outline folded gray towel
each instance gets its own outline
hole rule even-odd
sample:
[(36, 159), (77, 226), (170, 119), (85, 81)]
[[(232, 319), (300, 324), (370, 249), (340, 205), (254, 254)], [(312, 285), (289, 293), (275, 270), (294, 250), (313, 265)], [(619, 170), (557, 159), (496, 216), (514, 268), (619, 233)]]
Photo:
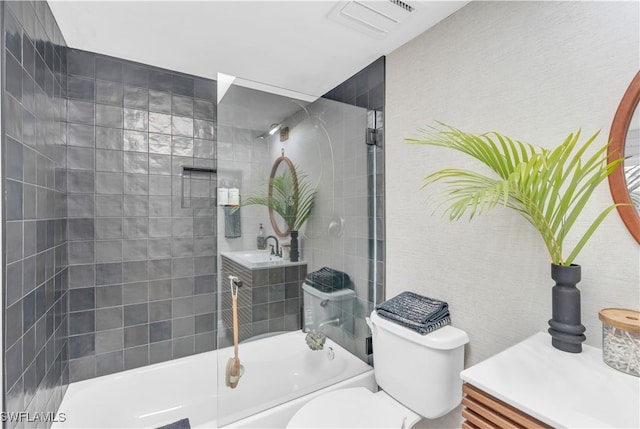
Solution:
[(188, 418), (184, 418), (175, 422), (156, 428), (157, 429), (191, 429), (190, 423)]
[(405, 291), (394, 297), (376, 306), (376, 311), (379, 316), (399, 324), (424, 335), (450, 323), (450, 316), (447, 303), (443, 301), (430, 298), (409, 291)]

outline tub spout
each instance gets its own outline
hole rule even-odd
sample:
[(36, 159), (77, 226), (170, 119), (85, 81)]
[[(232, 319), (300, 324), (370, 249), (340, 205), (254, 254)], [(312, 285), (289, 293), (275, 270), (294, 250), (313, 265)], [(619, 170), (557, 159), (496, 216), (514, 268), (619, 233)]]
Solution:
[(342, 324), (342, 320), (339, 318), (334, 318), (336, 319), (331, 319), (321, 323), (320, 322), (319, 329), (321, 329), (326, 326), (339, 326)]

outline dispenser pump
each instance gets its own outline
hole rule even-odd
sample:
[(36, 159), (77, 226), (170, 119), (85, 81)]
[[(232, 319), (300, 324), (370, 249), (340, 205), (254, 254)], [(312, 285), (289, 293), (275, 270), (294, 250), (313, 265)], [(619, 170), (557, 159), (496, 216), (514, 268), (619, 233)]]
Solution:
[(264, 230), (262, 224), (260, 222), (257, 237), (257, 249), (260, 250), (266, 250), (267, 245), (266, 244), (266, 240)]

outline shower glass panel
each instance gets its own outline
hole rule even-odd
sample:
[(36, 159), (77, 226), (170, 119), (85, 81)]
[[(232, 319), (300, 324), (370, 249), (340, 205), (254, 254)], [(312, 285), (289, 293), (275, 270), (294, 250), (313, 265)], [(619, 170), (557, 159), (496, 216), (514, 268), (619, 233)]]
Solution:
[[(218, 188), (218, 265), (219, 269), (218, 312), (218, 425), (224, 426), (371, 370), (367, 364), (366, 339), (370, 335), (365, 319), (372, 310), (375, 280), (372, 275), (375, 257), (369, 223), (372, 189), (367, 164), (370, 148), (366, 142), (368, 118), (366, 109), (321, 98), (317, 99), (243, 80), (218, 78), (217, 156)], [(300, 190), (306, 184), (316, 192), (311, 215), (298, 232), (299, 260), (293, 259), (291, 237), (286, 224), (277, 213), (271, 217), (265, 205), (242, 205), (239, 215), (242, 235), (234, 238), (224, 237), (225, 217), (233, 213), (231, 195), (238, 190), (240, 203), (252, 196), (268, 197), (269, 176), (282, 183), (282, 187), (274, 186), (273, 197), (291, 181), (291, 169), (284, 157), (294, 166)], [(234, 361), (234, 338), (232, 300), (233, 281), (228, 276), (233, 276), (243, 285), (237, 288), (237, 308), (238, 362)], [(261, 224), (267, 239), (266, 249), (258, 251), (257, 240)], [(326, 267), (325, 271), (314, 276), (314, 283), (303, 286), (306, 277)], [(237, 364), (245, 370), (239, 380), (236, 376)], [(312, 350), (326, 339), (322, 350)]]

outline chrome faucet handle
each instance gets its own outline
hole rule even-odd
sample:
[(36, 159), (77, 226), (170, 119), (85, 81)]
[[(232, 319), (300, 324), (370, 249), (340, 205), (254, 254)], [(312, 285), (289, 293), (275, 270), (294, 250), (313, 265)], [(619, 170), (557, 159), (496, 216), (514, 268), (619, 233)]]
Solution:
[(274, 245), (269, 245), (271, 248), (271, 253), (269, 254), (273, 255), (277, 255), (276, 254), (274, 250)]

